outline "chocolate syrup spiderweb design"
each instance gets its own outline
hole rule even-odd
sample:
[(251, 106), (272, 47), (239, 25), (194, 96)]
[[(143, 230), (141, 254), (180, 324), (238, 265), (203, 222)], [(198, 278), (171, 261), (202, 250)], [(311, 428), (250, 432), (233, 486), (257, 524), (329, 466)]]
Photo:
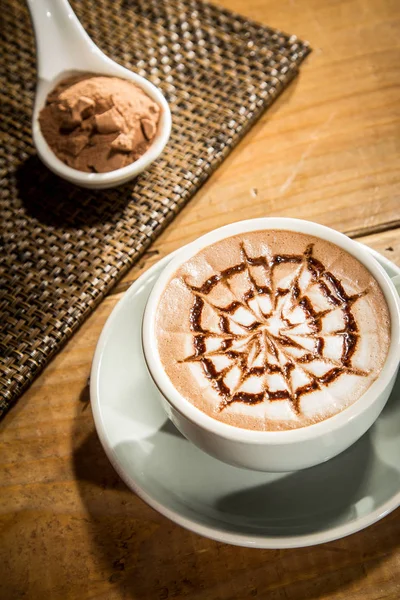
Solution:
[[(300, 415), (300, 401), (302, 396), (327, 387), (345, 373), (366, 377), (369, 373), (354, 367), (351, 362), (359, 340), (359, 331), (352, 307), (368, 290), (349, 296), (340, 281), (313, 255), (313, 244), (308, 245), (303, 254), (278, 254), (270, 256), (249, 257), (242, 243), (240, 250), (241, 262), (213, 275), (199, 287), (184, 283), (195, 297), (190, 312), (190, 328), (193, 333), (194, 353), (184, 359), (183, 363), (200, 363), (204, 374), (220, 397), (219, 411), (237, 402), (253, 405), (266, 401), (287, 400), (295, 413)], [(211, 297), (218, 286), (222, 286), (233, 300), (223, 307)], [(327, 333), (323, 329), (323, 320), (335, 311), (340, 317), (340, 325)], [(274, 281), (274, 272), (282, 264), (290, 271), (285, 278), (289, 285), (282, 287)], [(340, 348), (337, 356), (331, 357), (324, 352), (327, 336)], [(203, 323), (205, 310), (212, 311), (218, 324), (214, 331)], [(327, 305), (323, 309), (316, 307), (312, 300), (312, 290), (317, 290)], [(235, 290), (235, 277), (245, 277), (245, 290), (239, 294)], [(217, 369), (218, 356), (229, 364)], [(253, 389), (246, 389), (246, 382), (253, 378)], [(274, 375), (278, 377), (281, 385), (271, 384)], [(263, 277), (260, 285), (260, 270)]]

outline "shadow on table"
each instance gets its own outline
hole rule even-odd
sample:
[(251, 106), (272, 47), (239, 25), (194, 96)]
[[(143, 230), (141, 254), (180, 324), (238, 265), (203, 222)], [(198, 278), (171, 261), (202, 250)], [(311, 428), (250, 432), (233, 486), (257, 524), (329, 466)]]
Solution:
[[(400, 541), (395, 528), (397, 513), (363, 531), (345, 539), (313, 547), (287, 550), (263, 550), (235, 547), (203, 538), (176, 525), (154, 511), (127, 488), (117, 475), (106, 457), (95, 432), (94, 430), (80, 444), (77, 435), (74, 453), (75, 472), (81, 495), (90, 517), (90, 529), (99, 557), (103, 562), (110, 586), (119, 585), (122, 597), (144, 600), (201, 597), (235, 598), (259, 597), (277, 600), (289, 597), (293, 600), (309, 600), (327, 596), (366, 578), (366, 572), (378, 568), (382, 559), (399, 547)], [(268, 485), (262, 490), (256, 488), (224, 497), (219, 503), (219, 510), (240, 515), (250, 504), (256, 512), (260, 510), (259, 498), (266, 493), (273, 510), (290, 511), (289, 499), (280, 504), (278, 497), (288, 497), (287, 492), (296, 489), (296, 480), (300, 474), (294, 474)], [(351, 502), (363, 477), (362, 473), (343, 473), (343, 481), (338, 473), (335, 485), (344, 487), (341, 491), (343, 502), (338, 504), (344, 509), (346, 502)], [(374, 453), (368, 434), (358, 442), (359, 465), (366, 467), (371, 459), (380, 460)], [(310, 475), (307, 482), (314, 487), (316, 496), (322, 493), (322, 502), (329, 502), (329, 490)], [(166, 435), (180, 435), (170, 423), (166, 421), (161, 428)], [(307, 500), (300, 490), (294, 500), (301, 504)], [(184, 452), (180, 461), (185, 462)], [(318, 509), (317, 497), (314, 509)], [(345, 454), (342, 463), (346, 466)]]
[(135, 186), (135, 181), (131, 181), (117, 188), (102, 190), (90, 190), (78, 187), (56, 176), (42, 164), (36, 155), (28, 158), (17, 170), (16, 177), (19, 195), (22, 201), (27, 214), (45, 225), (72, 229), (101, 224), (120, 218), (126, 206), (132, 200), (132, 192)]

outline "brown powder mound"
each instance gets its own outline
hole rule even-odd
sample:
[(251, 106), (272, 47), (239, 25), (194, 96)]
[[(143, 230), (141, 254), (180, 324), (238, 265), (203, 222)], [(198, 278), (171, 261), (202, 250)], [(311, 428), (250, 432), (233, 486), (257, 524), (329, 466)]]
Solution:
[(160, 115), (160, 107), (139, 88), (130, 81), (118, 78), (86, 74), (82, 76), (69, 78), (63, 81), (48, 95), (45, 106), (40, 113), (39, 120), (43, 136), (52, 150), (61, 161), (73, 168), (81, 171), (102, 173), (122, 168), (135, 161), (147, 151), (155, 136)]

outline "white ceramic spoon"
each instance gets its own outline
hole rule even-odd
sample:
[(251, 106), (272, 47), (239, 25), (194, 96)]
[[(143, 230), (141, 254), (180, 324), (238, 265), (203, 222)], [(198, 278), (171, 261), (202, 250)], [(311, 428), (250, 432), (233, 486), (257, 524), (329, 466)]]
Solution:
[[(119, 185), (135, 177), (149, 166), (162, 152), (168, 140), (171, 129), (171, 115), (168, 104), (160, 90), (147, 80), (112, 61), (97, 47), (86, 33), (69, 4), (67, 0), (27, 0), (34, 28), (36, 40), (38, 78), (32, 123), (33, 140), (39, 156), (46, 166), (59, 176), (79, 186), (96, 189), (112, 187)], [(62, 79), (81, 72), (87, 72), (118, 77), (130, 80), (143, 89), (161, 108), (161, 115), (156, 136), (148, 151), (132, 164), (120, 169), (106, 173), (86, 173), (69, 167), (56, 157), (42, 135), (38, 119), (39, 114), (45, 103), (48, 94)]]

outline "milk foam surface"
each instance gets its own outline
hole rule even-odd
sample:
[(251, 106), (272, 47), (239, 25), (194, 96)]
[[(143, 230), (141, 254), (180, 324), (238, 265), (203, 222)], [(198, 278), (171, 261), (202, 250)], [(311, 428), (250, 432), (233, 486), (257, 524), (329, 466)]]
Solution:
[(158, 349), (165, 371), (178, 391), (190, 402), (213, 418), (235, 426), (259, 430), (279, 430), (303, 427), (330, 417), (360, 398), (377, 377), (384, 364), (390, 341), (390, 319), (387, 305), (381, 290), (369, 271), (356, 259), (335, 245), (316, 237), (290, 231), (267, 230), (246, 233), (228, 238), (205, 248), (178, 269), (168, 283), (158, 305), (156, 323)]

